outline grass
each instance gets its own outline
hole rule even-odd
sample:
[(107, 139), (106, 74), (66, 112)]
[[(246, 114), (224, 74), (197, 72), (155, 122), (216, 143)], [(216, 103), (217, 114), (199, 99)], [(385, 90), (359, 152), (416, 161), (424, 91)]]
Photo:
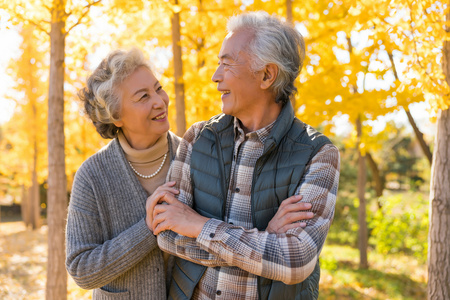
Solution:
[(321, 263), (322, 271), (320, 285), (320, 294), (319, 299), (378, 299), (382, 300), (389, 299), (393, 300), (400, 299), (426, 299), (426, 266), (417, 262), (417, 260), (409, 256), (397, 254), (395, 255), (381, 255), (374, 252), (369, 252), (368, 256), (369, 266), (368, 270), (359, 269), (359, 251), (348, 246), (332, 245), (326, 244), (321, 254)]
[[(0, 223), (0, 299), (7, 300), (37, 300), (45, 299), (46, 272), (47, 258), (47, 226), (43, 226), (38, 230), (26, 230), (23, 222), (16, 221), (12, 222)], [(69, 275), (68, 286), (68, 300), (78, 300), (91, 299), (91, 292), (83, 290), (77, 286)]]
[[(332, 245), (326, 244), (321, 255), (321, 263), (322, 269), (319, 299), (393, 299), (426, 299), (426, 266), (419, 263), (413, 257), (402, 255), (382, 255), (369, 251), (369, 259), (370, 269), (361, 271), (358, 267), (359, 254), (358, 250), (348, 246)], [(28, 299), (26, 300), (45, 299), (47, 249), (47, 227), (45, 226), (38, 230), (27, 230), (21, 221), (0, 223), (0, 299), (9, 300)], [(68, 300), (91, 299), (91, 293), (76, 286), (72, 279), (68, 275)]]

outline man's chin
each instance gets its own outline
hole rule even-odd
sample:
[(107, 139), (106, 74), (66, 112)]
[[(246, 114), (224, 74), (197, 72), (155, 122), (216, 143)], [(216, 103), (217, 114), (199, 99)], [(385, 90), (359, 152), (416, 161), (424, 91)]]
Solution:
[(222, 105), (221, 109), (224, 114), (229, 115), (230, 115), (232, 111), (229, 106), (226, 105), (222, 103)]

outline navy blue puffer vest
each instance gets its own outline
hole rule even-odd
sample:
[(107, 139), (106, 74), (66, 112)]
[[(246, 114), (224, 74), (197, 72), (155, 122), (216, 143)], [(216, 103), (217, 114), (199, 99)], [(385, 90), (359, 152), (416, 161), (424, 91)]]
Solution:
[[(304, 173), (307, 164), (323, 145), (330, 143), (329, 139), (294, 117), (292, 106), (289, 102), (282, 110), (269, 136), (264, 145), (263, 155), (257, 160), (253, 177), (251, 201), (253, 226), (264, 232), (270, 221), (276, 213), (281, 202), (294, 194)], [(231, 116), (221, 114), (214, 117), (207, 122), (194, 145), (191, 160), (191, 175), (194, 197), (194, 209), (202, 215), (211, 218), (224, 220), (224, 216), (233, 156), (234, 142), (234, 122)], [(317, 299), (320, 274), (319, 261), (312, 274), (303, 282), (293, 285), (287, 285), (281, 282), (259, 277), (258, 282), (259, 299), (300, 299), (304, 300)], [(169, 299), (190, 299), (195, 288), (207, 267), (176, 258), (172, 283), (169, 294)]]

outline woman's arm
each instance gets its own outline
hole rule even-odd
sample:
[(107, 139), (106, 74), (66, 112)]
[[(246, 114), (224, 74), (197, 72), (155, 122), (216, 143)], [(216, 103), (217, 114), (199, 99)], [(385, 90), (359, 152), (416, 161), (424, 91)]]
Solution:
[(97, 202), (86, 169), (82, 166), (75, 176), (68, 213), (66, 233), (66, 266), (67, 270), (77, 284), (84, 289), (90, 289), (99, 288), (107, 284), (130, 269), (138, 263), (150, 252), (157, 248), (156, 238), (148, 228), (144, 218), (115, 237), (109, 240), (105, 240), (105, 235), (99, 214)]

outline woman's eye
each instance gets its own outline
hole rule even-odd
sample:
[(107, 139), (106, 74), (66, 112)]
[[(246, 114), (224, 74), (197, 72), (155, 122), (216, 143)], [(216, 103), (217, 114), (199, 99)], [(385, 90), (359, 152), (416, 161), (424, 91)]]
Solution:
[(148, 96), (148, 94), (146, 93), (144, 94), (143, 94), (141, 98), (138, 100), (143, 100), (147, 98)]

